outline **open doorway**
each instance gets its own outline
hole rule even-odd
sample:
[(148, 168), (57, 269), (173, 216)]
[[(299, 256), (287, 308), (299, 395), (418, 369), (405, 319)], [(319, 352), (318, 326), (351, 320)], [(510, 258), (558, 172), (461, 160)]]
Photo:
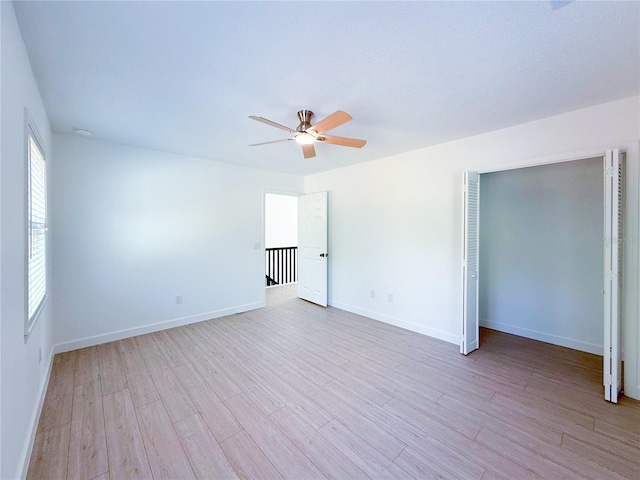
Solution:
[[(616, 403), (622, 384), (621, 342), (622, 240), (623, 154), (615, 148), (598, 157), (513, 170), (488, 168), (486, 172), (466, 172), (464, 193), (463, 332), (461, 352), (467, 354), (479, 347), (479, 328), (480, 324), (493, 329), (584, 351), (603, 355), (602, 374), (606, 399)], [(481, 194), (483, 182), (488, 185)]]
[(297, 283), (298, 275), (298, 197), (290, 195), (265, 193), (265, 218), (264, 225), (265, 247), (265, 287), (283, 286)]

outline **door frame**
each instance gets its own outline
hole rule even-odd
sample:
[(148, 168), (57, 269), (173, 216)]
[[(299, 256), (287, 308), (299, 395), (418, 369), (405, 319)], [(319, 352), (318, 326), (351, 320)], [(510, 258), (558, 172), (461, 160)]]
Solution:
[[(623, 241), (625, 252), (622, 266), (623, 274), (622, 285), (623, 299), (621, 307), (620, 334), (621, 339), (620, 356), (624, 362), (625, 345), (630, 346), (629, 351), (637, 352), (637, 345), (630, 345), (626, 342), (634, 342), (638, 326), (634, 324), (631, 325), (633, 331), (627, 331), (628, 326), (624, 320), (628, 318), (636, 319), (638, 315), (638, 305), (628, 305), (632, 298), (628, 293), (638, 286), (637, 269), (632, 269), (637, 263), (638, 240), (637, 236), (633, 238), (626, 234)], [(474, 172), (480, 175), (483, 174), (544, 165), (574, 161), (597, 157), (605, 158), (608, 150), (616, 150), (628, 156), (629, 148), (619, 144), (573, 151), (545, 156), (525, 158), (500, 162), (481, 164), (473, 168), (463, 170), (463, 177), (469, 172)], [(631, 224), (630, 219), (638, 215), (638, 205), (634, 204), (634, 200), (627, 196), (623, 201), (623, 224), (630, 232), (636, 225)], [(625, 362), (625, 374), (623, 380), (623, 391), (635, 388), (632, 382), (636, 380), (636, 366), (634, 361)], [(625, 187), (625, 195), (630, 194), (629, 189)], [(464, 309), (464, 292), (462, 292), (462, 303)], [(637, 148), (640, 152), (640, 141)], [(631, 396), (636, 396), (634, 391)], [(465, 217), (461, 220), (465, 223)], [(626, 171), (627, 175), (632, 172)], [(603, 268), (603, 278), (605, 273)]]
[(260, 248), (261, 254), (260, 258), (261, 264), (260, 270), (261, 272), (261, 298), (260, 302), (262, 307), (266, 307), (266, 288), (264, 284), (266, 273), (265, 257), (266, 239), (266, 194), (276, 195), (280, 195), (296, 197), (296, 198), (304, 194), (304, 193), (292, 191), (263, 188), (262, 199), (262, 228)]

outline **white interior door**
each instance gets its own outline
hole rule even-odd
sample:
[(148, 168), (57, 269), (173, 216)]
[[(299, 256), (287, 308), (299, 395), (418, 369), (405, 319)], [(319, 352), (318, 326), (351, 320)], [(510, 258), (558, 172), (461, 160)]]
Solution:
[(327, 241), (327, 191), (313, 194), (300, 196), (298, 206), (299, 223), (298, 256), (299, 261), (298, 270), (298, 297), (323, 306), (327, 306), (327, 264), (328, 260)]
[(466, 355), (479, 347), (478, 274), (479, 242), (479, 188), (480, 174), (473, 172), (465, 172), (464, 183), (464, 208), (463, 217), (464, 221), (463, 278), (463, 332), (460, 352)]
[(617, 403), (619, 394), (622, 389), (622, 373), (621, 330), (622, 308), (621, 294), (622, 290), (622, 204), (623, 182), (623, 163), (619, 149), (608, 150), (604, 160), (604, 217), (605, 221), (604, 250), (604, 371), (605, 399), (612, 402)]

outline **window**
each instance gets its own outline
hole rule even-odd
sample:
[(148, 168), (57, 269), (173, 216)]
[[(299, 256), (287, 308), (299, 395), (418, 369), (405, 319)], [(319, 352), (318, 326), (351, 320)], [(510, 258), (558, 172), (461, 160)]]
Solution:
[(32, 126), (28, 124), (27, 131), (27, 224), (28, 229), (27, 246), (27, 319), (25, 327), (25, 335), (28, 335), (33, 327), (46, 296), (47, 276), (46, 258), (47, 244), (47, 228), (46, 224), (47, 216), (46, 185), (46, 163), (44, 153), (35, 131)]

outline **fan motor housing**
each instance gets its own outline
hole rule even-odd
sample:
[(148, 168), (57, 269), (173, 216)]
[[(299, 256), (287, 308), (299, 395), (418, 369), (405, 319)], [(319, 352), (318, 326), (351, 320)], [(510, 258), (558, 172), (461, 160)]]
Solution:
[(297, 112), (300, 123), (296, 129), (296, 131), (300, 132), (304, 132), (311, 127), (311, 119), (313, 115), (314, 115), (312, 111), (308, 110), (301, 110)]

